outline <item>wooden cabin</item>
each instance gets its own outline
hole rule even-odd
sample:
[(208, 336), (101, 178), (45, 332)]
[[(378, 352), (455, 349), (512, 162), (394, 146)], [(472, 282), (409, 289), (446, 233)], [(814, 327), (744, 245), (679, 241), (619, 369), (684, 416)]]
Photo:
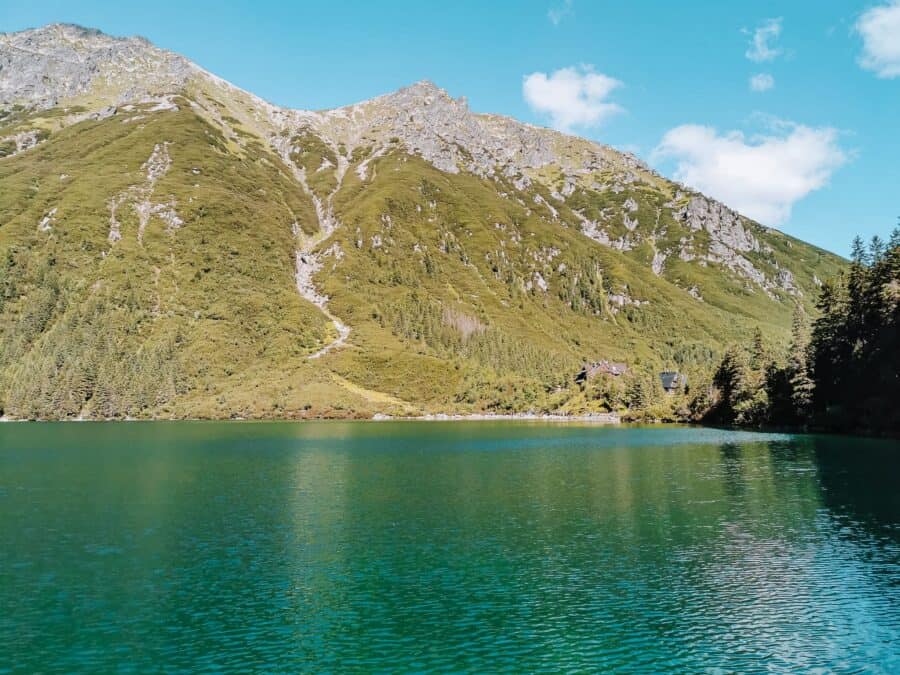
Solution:
[(674, 394), (685, 389), (688, 381), (686, 376), (676, 371), (664, 371), (659, 374), (660, 380), (663, 388), (667, 394)]
[(576, 384), (582, 384), (600, 375), (606, 375), (614, 377), (619, 377), (629, 370), (626, 363), (621, 363), (611, 362), (607, 360), (602, 360), (597, 362), (584, 364), (580, 372), (576, 375), (575, 380)]

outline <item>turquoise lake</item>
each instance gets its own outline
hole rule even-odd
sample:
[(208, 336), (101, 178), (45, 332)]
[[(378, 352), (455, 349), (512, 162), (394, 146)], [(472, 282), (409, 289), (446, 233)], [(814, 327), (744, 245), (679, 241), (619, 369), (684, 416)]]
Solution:
[(676, 427), (617, 428), (567, 424), (504, 422), (391, 422), (227, 423), (142, 423), (0, 424), (0, 672), (442, 671), (789, 672), (900, 673), (900, 443), (852, 438), (759, 434)]

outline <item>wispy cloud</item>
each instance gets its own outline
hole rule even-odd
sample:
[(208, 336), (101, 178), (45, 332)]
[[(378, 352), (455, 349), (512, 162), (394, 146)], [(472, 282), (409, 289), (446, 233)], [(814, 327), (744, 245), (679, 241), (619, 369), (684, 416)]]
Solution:
[(750, 76), (749, 83), (750, 89), (755, 92), (764, 92), (772, 89), (775, 85), (774, 77), (770, 74), (766, 73), (761, 73)]
[(744, 33), (750, 35), (749, 47), (745, 53), (746, 57), (752, 61), (759, 63), (772, 61), (782, 54), (783, 50), (775, 44), (781, 36), (783, 18), (774, 18), (765, 21), (752, 31), (744, 29)]
[(548, 10), (548, 18), (554, 26), (558, 26), (563, 19), (574, 14), (573, 0), (563, 0), (562, 4), (556, 5), (552, 7)]
[(591, 127), (599, 125), (610, 117), (623, 111), (622, 107), (607, 100), (612, 91), (622, 86), (620, 81), (608, 76), (594, 71), (593, 66), (583, 65), (576, 67), (561, 68), (548, 75), (542, 72), (535, 72), (523, 78), (523, 95), (526, 101), (534, 111), (549, 118), (553, 127), (562, 131), (569, 131), (576, 127)]
[(738, 130), (721, 134), (712, 127), (697, 125), (682, 125), (667, 132), (653, 153), (654, 161), (675, 160), (675, 179), (716, 198), (742, 213), (767, 225), (779, 225), (789, 219), (794, 205), (812, 192), (825, 186), (834, 172), (848, 160), (847, 155), (838, 144), (838, 131), (828, 127), (815, 128), (776, 120), (767, 134), (748, 138)]
[(887, 4), (872, 8), (862, 14), (854, 27), (863, 38), (863, 51), (858, 62), (863, 68), (875, 72), (879, 78), (894, 78), (900, 76), (900, 0), (893, 0)]

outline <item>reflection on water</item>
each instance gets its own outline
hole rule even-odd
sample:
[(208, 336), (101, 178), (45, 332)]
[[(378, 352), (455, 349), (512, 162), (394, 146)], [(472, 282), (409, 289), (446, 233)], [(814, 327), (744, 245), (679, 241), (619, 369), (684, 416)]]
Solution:
[(621, 670), (674, 671), (833, 670), (900, 671), (900, 496), (896, 443), (666, 428), (606, 428), (509, 423), (153, 424), (0, 425), (0, 669), (82, 671), (170, 669), (349, 670)]

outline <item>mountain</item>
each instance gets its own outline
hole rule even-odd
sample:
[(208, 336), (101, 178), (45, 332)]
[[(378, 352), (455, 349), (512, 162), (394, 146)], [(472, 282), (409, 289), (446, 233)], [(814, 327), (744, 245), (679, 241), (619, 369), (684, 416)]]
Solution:
[(795, 307), (811, 308), (820, 284), (845, 266), (840, 258), (743, 217), (715, 200), (665, 179), (633, 156), (596, 143), (495, 115), (477, 114), (428, 81), (355, 105), (322, 112), (277, 107), (140, 38), (118, 38), (68, 24), (0, 35), (0, 407), (7, 417), (290, 417), (603, 408), (627, 404), (622, 391), (593, 395), (572, 382), (583, 362), (607, 359), (626, 363), (635, 388), (663, 367), (699, 374), (710, 370), (725, 347), (760, 327), (771, 344), (785, 343)]

